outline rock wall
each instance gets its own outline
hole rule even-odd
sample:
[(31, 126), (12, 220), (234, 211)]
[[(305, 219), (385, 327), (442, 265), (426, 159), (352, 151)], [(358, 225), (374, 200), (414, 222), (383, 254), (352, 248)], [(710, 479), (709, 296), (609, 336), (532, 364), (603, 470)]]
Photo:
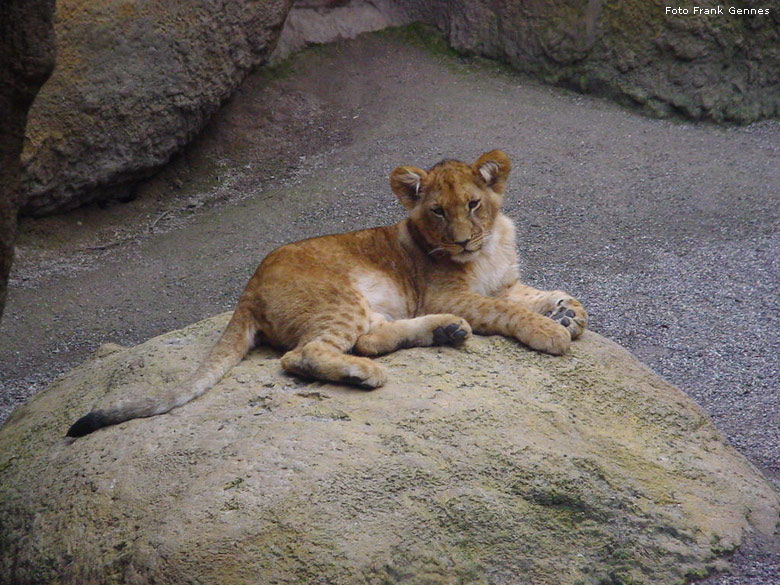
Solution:
[(13, 259), (19, 201), (19, 180), (21, 169), (20, 158), (22, 151), (28, 112), (35, 96), (53, 69), (55, 60), (55, 42), (52, 22), (54, 11), (54, 0), (8, 0), (0, 3), (0, 105), (0, 319), (5, 303), (7, 282)]
[[(134, 182), (154, 172), (194, 136), (253, 66), (268, 62), (293, 0), (187, 2), (60, 0), (55, 24), (61, 50), (55, 73), (43, 89), (31, 111), (24, 157), (25, 171), (23, 213), (36, 216), (61, 211), (103, 198), (132, 199)], [(765, 7), (770, 15), (667, 15), (661, 0), (453, 0), (298, 0), (285, 30), (277, 59), (311, 42), (324, 42), (418, 19), (441, 28), (454, 49), (498, 59), (550, 83), (610, 97), (658, 116), (681, 115), (688, 118), (743, 123), (780, 115), (780, 0), (751, 3), (739, 0), (731, 4), (737, 8)], [(714, 0), (698, 2), (700, 8), (724, 8)]]
[[(664, 116), (677, 114), (687, 118), (743, 123), (780, 115), (780, 2), (773, 0), (758, 2), (735, 1), (726, 6), (715, 0), (677, 3), (691, 11), (694, 5), (703, 9), (722, 9), (723, 14), (665, 14), (665, 7), (671, 3), (655, 0), (456, 0), (395, 0), (411, 14), (443, 30), (454, 49), (506, 61), (515, 68), (551, 83), (610, 97), (626, 104), (637, 105), (653, 115)], [(769, 15), (730, 15), (727, 7), (769, 10)]]
[(147, 0), (58, 0), (55, 23), (60, 51), (55, 72), (43, 88), (30, 113), (24, 157), (25, 168), (23, 214), (38, 215), (65, 210), (103, 197), (132, 198), (132, 182), (154, 171), (197, 134), (212, 113), (229, 96), (251, 68), (266, 61), (273, 50), (292, 0), (230, 1), (225, 0), (166, 2)]
[(588, 331), (563, 358), (539, 354), (501, 337), (476, 337), (463, 348), (416, 348), (382, 357), (392, 376), (387, 386), (372, 392), (298, 380), (282, 374), (276, 353), (264, 348), (254, 351), (208, 394), (168, 415), (133, 421), (70, 442), (63, 437), (70, 423), (93, 407), (109, 405), (139, 393), (155, 394), (194, 368), (227, 323), (226, 314), (126, 349), (110, 345), (15, 412), (0, 430), (0, 579), (8, 583), (110, 584), (251, 583), (426, 584), (527, 582), (542, 585), (614, 583), (677, 584), (727, 566), (724, 557), (752, 534), (770, 538), (777, 525), (780, 499), (758, 472), (725, 442), (701, 409), (615, 344)]
[(352, 39), (363, 33), (381, 30), (386, 28), (410, 24), (411, 20), (407, 13), (394, 4), (392, 0), (296, 0), (288, 16), (276, 49), (272, 57), (272, 63), (277, 63), (309, 45), (329, 43), (345, 39)]

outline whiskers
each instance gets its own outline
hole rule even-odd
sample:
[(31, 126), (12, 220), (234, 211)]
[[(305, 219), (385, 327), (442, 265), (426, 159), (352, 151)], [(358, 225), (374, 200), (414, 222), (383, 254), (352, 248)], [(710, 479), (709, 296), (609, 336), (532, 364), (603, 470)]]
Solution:
[(493, 230), (486, 230), (471, 240), (466, 247), (466, 251), (475, 252), (481, 249), (486, 239), (490, 238)]
[(467, 245), (464, 247), (458, 244), (442, 242), (427, 252), (431, 255), (441, 252), (446, 252), (453, 256), (464, 253), (471, 253), (479, 251), (483, 246), (484, 242), (492, 236), (492, 230), (486, 230), (469, 241)]
[(451, 254), (460, 252), (460, 246), (456, 245), (442, 244), (428, 251), (429, 256), (439, 252), (446, 252)]
[(486, 238), (488, 238), (493, 235), (493, 230), (486, 230), (480, 234), (480, 235), (476, 237), (479, 239), (480, 243)]
[(429, 255), (441, 252), (445, 252), (453, 256), (460, 254), (464, 254), (478, 252), (493, 233), (493, 230), (485, 230), (485, 231), (471, 239), (465, 247), (458, 244), (444, 242), (440, 242), (438, 245), (427, 251)]

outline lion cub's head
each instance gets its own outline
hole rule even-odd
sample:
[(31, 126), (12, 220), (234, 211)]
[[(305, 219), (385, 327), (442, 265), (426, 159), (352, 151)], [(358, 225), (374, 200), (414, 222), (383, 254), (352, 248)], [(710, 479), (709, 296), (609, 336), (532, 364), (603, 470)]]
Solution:
[(390, 180), (392, 189), (409, 213), (410, 221), (430, 246), (430, 253), (446, 253), (457, 262), (467, 262), (473, 259), (486, 241), (502, 203), (502, 197), (511, 166), (507, 155), (501, 151), (495, 150), (484, 154), (472, 165), (453, 160), (442, 161), (427, 171), (411, 166), (398, 167), (391, 173)]

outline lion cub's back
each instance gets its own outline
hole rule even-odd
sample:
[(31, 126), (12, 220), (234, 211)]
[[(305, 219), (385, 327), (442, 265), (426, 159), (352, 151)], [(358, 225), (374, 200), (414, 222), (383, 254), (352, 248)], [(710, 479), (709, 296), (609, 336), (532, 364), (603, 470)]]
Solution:
[(321, 236), (285, 245), (271, 252), (260, 265), (244, 291), (241, 300), (257, 304), (263, 312), (313, 311), (317, 305), (332, 303), (335, 299), (358, 304), (367, 299), (372, 310), (394, 319), (411, 315), (416, 305), (413, 281), (413, 268), (399, 241), (398, 226), (394, 225), (340, 234)]
[(308, 273), (315, 273), (318, 277), (327, 273), (332, 277), (340, 274), (347, 275), (355, 268), (388, 272), (397, 272), (404, 269), (401, 249), (398, 239), (398, 227), (394, 225), (338, 234), (319, 236), (284, 245), (271, 252), (257, 268), (268, 276), (272, 273), (287, 274), (296, 278), (305, 278)]

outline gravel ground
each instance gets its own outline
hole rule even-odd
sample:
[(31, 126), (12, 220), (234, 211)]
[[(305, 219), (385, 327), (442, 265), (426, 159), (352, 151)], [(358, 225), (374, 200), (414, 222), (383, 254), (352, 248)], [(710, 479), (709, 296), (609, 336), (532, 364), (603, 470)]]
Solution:
[[(780, 122), (763, 122), (743, 129), (647, 119), (608, 102), (542, 86), (485, 61), (463, 59), (409, 42), (398, 32), (377, 34), (304, 52), (276, 69), (252, 75), (196, 142), (157, 176), (141, 186), (135, 202), (82, 209), (63, 216), (22, 223), (18, 260), (0, 334), (0, 419), (104, 342), (131, 345), (231, 307), (259, 260), (275, 246), (304, 237), (395, 222), (403, 215), (386, 181), (391, 170), (402, 163), (427, 167), (446, 157), (471, 161), (494, 147), (507, 151), (514, 165), (505, 208), (517, 223), (526, 281), (541, 288), (563, 288), (581, 299), (591, 313), (593, 330), (617, 341), (700, 402), (732, 444), (753, 462), (775, 486), (780, 486), (780, 434), (778, 312), (780, 177)], [(780, 582), (778, 543), (750, 543), (734, 555), (734, 574), (710, 577), (709, 585), (771, 585)]]

